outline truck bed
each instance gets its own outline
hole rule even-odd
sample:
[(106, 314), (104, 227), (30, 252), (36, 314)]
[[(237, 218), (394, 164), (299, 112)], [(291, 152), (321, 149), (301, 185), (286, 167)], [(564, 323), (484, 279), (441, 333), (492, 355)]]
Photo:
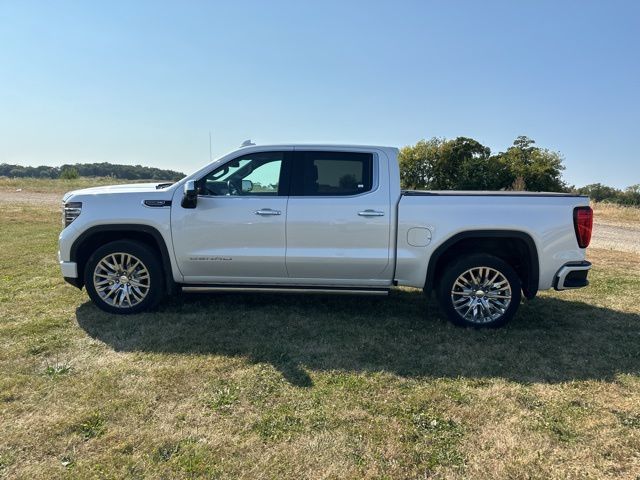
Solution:
[(587, 196), (583, 195), (561, 192), (540, 192), (518, 191), (466, 191), (444, 190), (435, 190), (431, 191), (425, 190), (404, 190), (400, 193), (404, 196), (503, 196), (526, 197), (566, 197), (587, 198)]

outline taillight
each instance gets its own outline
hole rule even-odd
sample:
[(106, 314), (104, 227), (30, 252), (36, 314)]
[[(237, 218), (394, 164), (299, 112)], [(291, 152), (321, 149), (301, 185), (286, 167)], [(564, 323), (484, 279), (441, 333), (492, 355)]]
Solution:
[(587, 248), (591, 239), (593, 224), (593, 212), (592, 208), (588, 206), (576, 207), (574, 210), (574, 225), (577, 241), (580, 248)]

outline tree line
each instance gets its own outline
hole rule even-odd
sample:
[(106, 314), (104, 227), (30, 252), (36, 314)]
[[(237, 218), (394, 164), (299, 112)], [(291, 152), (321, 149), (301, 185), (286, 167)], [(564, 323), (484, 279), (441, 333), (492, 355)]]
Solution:
[(55, 179), (60, 178), (70, 179), (80, 177), (110, 177), (129, 180), (178, 180), (186, 176), (181, 172), (138, 165), (125, 165), (102, 162), (103, 163), (65, 164), (59, 167), (43, 166), (34, 167), (8, 164), (4, 163), (0, 164), (0, 176), (12, 177), (43, 178)]
[(636, 206), (640, 206), (640, 184), (637, 184), (630, 186), (623, 190), (607, 186), (600, 183), (596, 183), (577, 188), (573, 188), (574, 192), (587, 195), (594, 201), (599, 202), (603, 202), (616, 203), (621, 205)]
[(401, 183), (403, 189), (452, 190), (513, 190), (569, 192), (589, 195), (593, 200), (640, 206), (640, 184), (633, 185), (624, 190), (620, 190), (597, 183), (578, 188), (566, 184), (562, 178), (562, 173), (565, 169), (562, 156), (557, 152), (536, 146), (535, 141), (525, 136), (518, 136), (506, 151), (492, 154), (490, 148), (471, 138), (459, 137), (454, 139), (434, 138), (420, 141), (414, 145), (402, 148), (399, 156)]
[(558, 153), (535, 146), (535, 142), (527, 137), (521, 136), (514, 141), (512, 146), (504, 152), (492, 154), (490, 148), (471, 138), (459, 137), (451, 140), (436, 138), (419, 141), (415, 146), (408, 146), (401, 149), (399, 158), (402, 184), (404, 188), (438, 190), (521, 190), (562, 192), (568, 188), (562, 179), (563, 166), (561, 157)]
[[(454, 139), (434, 138), (419, 141), (414, 145), (402, 148), (399, 156), (401, 183), (403, 189), (452, 190), (515, 190), (569, 192), (589, 195), (593, 201), (640, 206), (640, 183), (622, 190), (597, 183), (578, 188), (567, 184), (561, 179), (564, 168), (562, 156), (557, 152), (538, 147), (533, 139), (520, 135), (506, 151), (495, 153), (473, 138), (459, 137)], [(104, 163), (67, 164), (57, 167), (44, 166), (34, 167), (6, 164), (0, 164), (0, 176), (42, 178), (108, 177), (130, 180), (178, 180), (185, 175), (181, 172), (138, 165), (123, 165)]]

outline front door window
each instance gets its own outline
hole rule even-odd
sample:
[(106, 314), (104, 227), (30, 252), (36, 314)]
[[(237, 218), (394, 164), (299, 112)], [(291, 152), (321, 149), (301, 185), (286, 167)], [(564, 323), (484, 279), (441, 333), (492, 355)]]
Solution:
[(283, 152), (260, 152), (246, 155), (237, 159), (228, 162), (205, 176), (199, 183), (199, 195), (216, 196), (278, 196), (280, 192), (283, 158)]

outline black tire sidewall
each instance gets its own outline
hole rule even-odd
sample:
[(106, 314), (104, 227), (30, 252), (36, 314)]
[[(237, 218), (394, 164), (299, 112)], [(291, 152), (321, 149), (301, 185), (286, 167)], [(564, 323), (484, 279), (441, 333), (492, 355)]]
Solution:
[[(84, 273), (85, 287), (90, 298), (96, 306), (106, 312), (118, 314), (135, 314), (153, 308), (161, 300), (164, 290), (164, 279), (162, 267), (155, 250), (139, 242), (127, 240), (119, 240), (104, 245), (96, 250), (89, 258), (85, 266)], [(120, 308), (111, 306), (102, 299), (95, 289), (93, 282), (93, 273), (98, 262), (108, 254), (117, 252), (129, 253), (139, 259), (148, 270), (150, 278), (150, 290), (141, 303), (129, 308)]]
[[(452, 263), (446, 267), (437, 291), (438, 302), (451, 322), (459, 326), (477, 328), (496, 328), (505, 325), (513, 318), (521, 302), (521, 281), (515, 269), (498, 257), (486, 254), (472, 254)], [(456, 279), (464, 272), (472, 268), (481, 266), (490, 267), (500, 272), (507, 279), (510, 284), (512, 295), (511, 301), (505, 313), (499, 318), (489, 323), (477, 324), (469, 321), (461, 317), (454, 308), (450, 293)]]

